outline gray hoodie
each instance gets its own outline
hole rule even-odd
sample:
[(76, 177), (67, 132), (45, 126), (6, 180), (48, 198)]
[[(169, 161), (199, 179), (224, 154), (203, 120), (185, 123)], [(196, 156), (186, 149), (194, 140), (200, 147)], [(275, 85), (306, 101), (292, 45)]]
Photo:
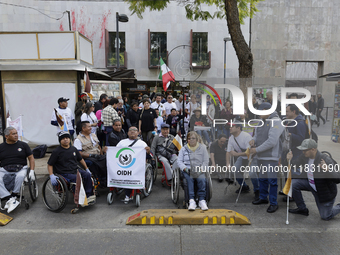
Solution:
[(273, 160), (278, 161), (281, 155), (282, 151), (282, 143), (280, 137), (284, 129), (281, 123), (281, 120), (276, 112), (273, 112), (264, 123), (262, 127), (255, 128), (255, 134), (254, 139), (256, 146), (257, 156), (259, 160)]
[(190, 169), (190, 174), (193, 178), (197, 178), (200, 174), (200, 173), (195, 171), (197, 166), (198, 167), (204, 167), (206, 170), (209, 163), (209, 158), (207, 150), (205, 146), (199, 143), (199, 147), (193, 153), (186, 145), (180, 150), (177, 161), (178, 167), (182, 170), (186, 168)]

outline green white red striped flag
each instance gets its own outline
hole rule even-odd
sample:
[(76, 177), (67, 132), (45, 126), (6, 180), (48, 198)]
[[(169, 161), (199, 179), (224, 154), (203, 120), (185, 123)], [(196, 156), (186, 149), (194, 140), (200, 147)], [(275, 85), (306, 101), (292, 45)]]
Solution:
[(160, 78), (163, 82), (163, 87), (164, 91), (166, 91), (170, 85), (170, 81), (175, 81), (175, 78), (171, 70), (167, 67), (162, 58), (160, 58), (160, 66), (161, 70), (159, 76), (159, 80)]

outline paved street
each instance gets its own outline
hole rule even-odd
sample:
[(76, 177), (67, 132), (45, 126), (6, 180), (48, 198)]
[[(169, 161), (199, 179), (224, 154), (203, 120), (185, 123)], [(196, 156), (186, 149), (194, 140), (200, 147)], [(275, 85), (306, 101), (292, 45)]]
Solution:
[[(0, 254), (145, 254), (214, 254), (339, 254), (340, 245), (338, 241), (340, 237), (340, 215), (328, 222), (321, 221), (312, 195), (305, 192), (304, 196), (311, 215), (307, 217), (299, 215), (289, 215), (289, 225), (286, 225), (286, 204), (279, 195), (279, 210), (273, 214), (266, 213), (267, 205), (255, 206), (251, 204), (253, 193), (242, 194), (236, 207), (235, 204), (237, 186), (232, 185), (225, 196), (224, 191), (227, 182), (219, 183), (213, 179), (213, 197), (208, 208), (218, 208), (235, 210), (249, 218), (252, 224), (241, 226), (128, 226), (124, 224), (128, 217), (140, 211), (150, 209), (176, 208), (171, 200), (169, 188), (162, 187), (159, 175), (152, 193), (148, 198), (142, 199), (140, 208), (136, 208), (134, 202), (126, 206), (120, 201), (121, 197), (116, 197), (112, 206), (106, 203), (107, 190), (100, 190), (101, 195), (97, 200), (97, 204), (88, 208), (81, 208), (76, 215), (69, 213), (73, 207), (71, 195), (67, 206), (61, 213), (53, 213), (47, 210), (42, 201), (42, 196), (26, 211), (23, 205), (9, 215), (15, 219), (6, 226), (0, 228), (1, 236), (0, 240), (1, 250)], [(328, 149), (335, 157), (340, 145), (329, 141), (328, 137), (320, 135), (320, 150)], [(41, 160), (37, 160), (39, 167), (38, 181), (41, 188), (46, 176), (42, 173), (47, 170)], [(320, 134), (329, 128), (330, 122), (314, 130)], [(180, 191), (181, 199), (184, 191)], [(294, 203), (291, 208), (295, 207)]]

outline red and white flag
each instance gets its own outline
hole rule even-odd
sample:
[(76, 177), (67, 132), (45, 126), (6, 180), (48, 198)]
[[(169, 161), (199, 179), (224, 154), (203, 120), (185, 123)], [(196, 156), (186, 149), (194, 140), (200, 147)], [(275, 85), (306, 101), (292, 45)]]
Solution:
[(170, 81), (175, 81), (175, 78), (172, 72), (169, 68), (164, 62), (162, 58), (160, 58), (160, 64), (161, 70), (159, 76), (159, 80), (160, 78), (163, 82), (163, 87), (164, 91), (166, 91), (170, 85)]

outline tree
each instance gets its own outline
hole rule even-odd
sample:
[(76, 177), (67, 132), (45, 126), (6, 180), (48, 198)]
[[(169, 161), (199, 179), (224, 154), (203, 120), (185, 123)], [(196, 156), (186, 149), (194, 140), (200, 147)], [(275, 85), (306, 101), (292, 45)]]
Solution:
[[(245, 40), (241, 30), (241, 24), (243, 24), (246, 17), (252, 18), (254, 14), (258, 11), (256, 7), (257, 3), (264, 0), (176, 0), (179, 4), (183, 5), (186, 11), (186, 17), (191, 20), (202, 20), (206, 21), (210, 19), (218, 18), (221, 19), (226, 18), (228, 28), (233, 46), (236, 52), (239, 63), (239, 69), (240, 87), (246, 97), (247, 94), (247, 87), (251, 86), (253, 73), (253, 56), (250, 48)], [(142, 15), (148, 7), (150, 11), (161, 10), (165, 9), (170, 2), (170, 0), (124, 0), (130, 4), (129, 9), (140, 18), (144, 18)], [(213, 5), (217, 6), (217, 10), (212, 14), (207, 11), (202, 10), (202, 4)]]

